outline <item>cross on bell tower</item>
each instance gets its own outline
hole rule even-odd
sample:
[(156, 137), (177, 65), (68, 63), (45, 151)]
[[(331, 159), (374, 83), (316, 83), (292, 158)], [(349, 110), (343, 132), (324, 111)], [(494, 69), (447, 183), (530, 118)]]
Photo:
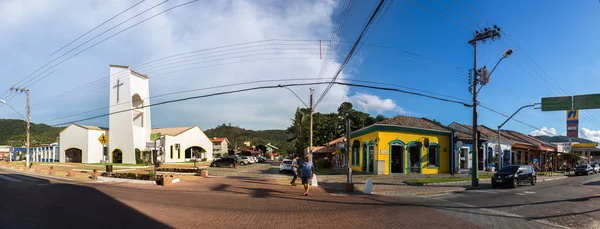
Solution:
[(116, 87), (117, 92), (116, 97), (116, 101), (118, 104), (119, 100), (119, 88), (124, 85), (122, 84), (124, 83), (120, 82), (120, 79), (117, 79), (117, 82), (113, 87), (114, 90)]

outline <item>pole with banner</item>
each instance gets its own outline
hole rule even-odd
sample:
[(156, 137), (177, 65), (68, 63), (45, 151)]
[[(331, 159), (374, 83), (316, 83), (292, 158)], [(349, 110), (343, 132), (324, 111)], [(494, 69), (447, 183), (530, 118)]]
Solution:
[(151, 141), (154, 141), (154, 145), (153, 147), (154, 149), (152, 155), (152, 159), (154, 170), (154, 174), (156, 174), (157, 167), (159, 166), (158, 157), (158, 151), (156, 141), (160, 139), (161, 137), (161, 133), (159, 132), (157, 133), (152, 133), (150, 137)]

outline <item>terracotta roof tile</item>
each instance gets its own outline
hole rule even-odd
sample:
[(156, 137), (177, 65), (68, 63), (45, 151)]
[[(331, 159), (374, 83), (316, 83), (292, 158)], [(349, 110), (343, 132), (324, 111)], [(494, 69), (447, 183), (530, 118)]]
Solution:
[(408, 116), (396, 116), (391, 118), (390, 118), (376, 124), (387, 125), (392, 125), (399, 126), (416, 128), (432, 130), (451, 132), (451, 129), (436, 123), (428, 119), (424, 118), (420, 118)]
[(226, 138), (217, 138), (215, 137), (211, 139), (210, 138), (211, 142), (215, 143), (219, 143), (224, 141), (228, 139)]

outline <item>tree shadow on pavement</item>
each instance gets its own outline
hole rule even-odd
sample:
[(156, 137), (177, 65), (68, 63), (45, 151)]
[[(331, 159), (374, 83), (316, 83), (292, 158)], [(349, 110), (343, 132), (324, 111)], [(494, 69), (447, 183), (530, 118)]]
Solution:
[(141, 213), (108, 195), (94, 188), (70, 184), (53, 184), (51, 185), (28, 187), (25, 191), (0, 189), (0, 194), (3, 198), (0, 207), (3, 218), (1, 228), (171, 228), (166, 225)]
[(600, 185), (600, 181), (593, 181), (595, 182), (590, 182), (582, 184), (585, 185), (590, 186), (591, 185), (596, 186)]

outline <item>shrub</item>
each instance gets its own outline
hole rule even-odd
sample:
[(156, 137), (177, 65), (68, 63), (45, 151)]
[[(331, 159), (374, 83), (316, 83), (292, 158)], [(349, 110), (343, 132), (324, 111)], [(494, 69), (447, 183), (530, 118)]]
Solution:
[[(155, 178), (156, 176), (152, 174), (145, 174), (127, 173), (114, 173), (110, 176), (113, 178), (129, 179), (142, 180), (155, 180)], [(102, 173), (101, 176), (108, 176), (108, 174), (106, 173)]]
[(201, 160), (202, 162), (207, 161), (207, 158), (202, 158)]
[(193, 168), (161, 168), (157, 170), (160, 172), (167, 172), (184, 173), (196, 173), (200, 170)]

